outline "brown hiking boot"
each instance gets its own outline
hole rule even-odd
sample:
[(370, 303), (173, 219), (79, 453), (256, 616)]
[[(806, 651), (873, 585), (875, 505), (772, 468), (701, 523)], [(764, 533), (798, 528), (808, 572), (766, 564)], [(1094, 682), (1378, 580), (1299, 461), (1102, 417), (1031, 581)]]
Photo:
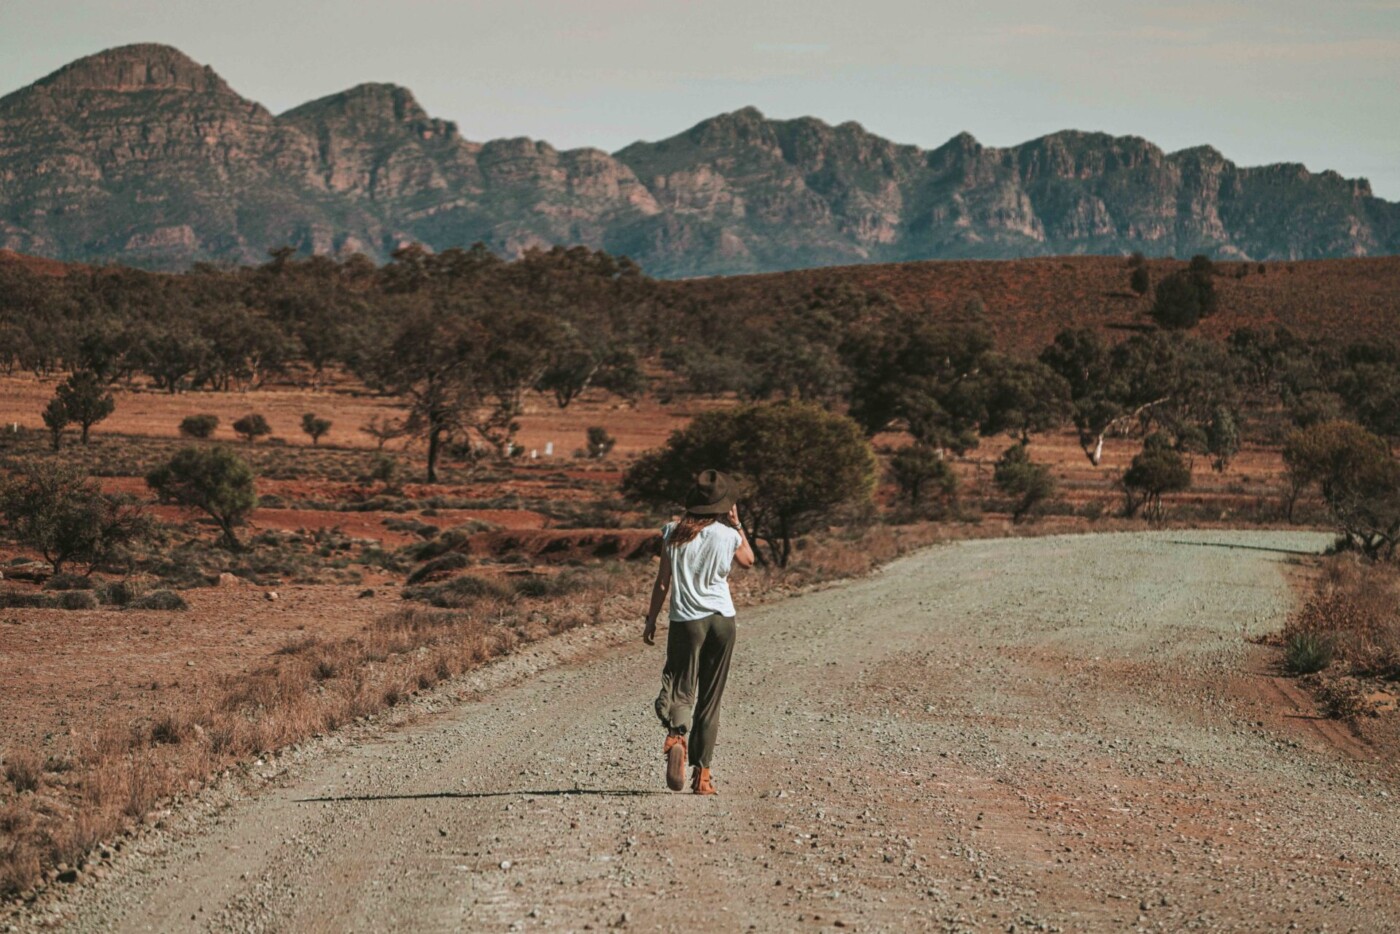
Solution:
[(704, 768), (696, 767), (694, 773), (692, 781), (692, 793), (699, 795), (714, 795), (718, 792), (711, 781), (710, 772), (709, 768)]
[(673, 791), (682, 791), (685, 784), (685, 772), (688, 753), (686, 741), (683, 735), (671, 734), (666, 737), (663, 752), (667, 759), (666, 778), (667, 786)]

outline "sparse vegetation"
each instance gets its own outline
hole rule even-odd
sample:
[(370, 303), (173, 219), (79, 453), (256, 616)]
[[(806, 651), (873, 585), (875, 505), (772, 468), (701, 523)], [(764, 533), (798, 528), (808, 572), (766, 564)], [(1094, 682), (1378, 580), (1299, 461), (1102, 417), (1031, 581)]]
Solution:
[(1006, 449), (997, 462), (994, 474), (994, 482), (1002, 492), (1013, 498), (1012, 517), (1015, 522), (1032, 515), (1054, 495), (1056, 488), (1053, 476), (1045, 465), (1035, 463), (1030, 459), (1028, 446), (1024, 444), (1015, 444)]
[(182, 419), (179, 426), (179, 432), (183, 437), (202, 440), (212, 437), (220, 421), (217, 415), (209, 414), (189, 415)]
[(250, 444), (260, 438), (271, 434), (271, 427), (263, 415), (255, 413), (251, 413), (234, 421), (232, 425), (234, 432)]
[(146, 481), (162, 500), (205, 512), (219, 525), (226, 548), (237, 551), (241, 547), (235, 531), (257, 504), (254, 473), (248, 463), (232, 452), (220, 447), (187, 447), (176, 453), (168, 462), (147, 475)]
[(754, 540), (767, 545), (767, 560), (782, 568), (790, 561), (793, 539), (826, 518), (837, 508), (869, 501), (876, 479), (876, 458), (856, 423), (808, 403), (755, 404), (725, 411), (707, 412), (695, 418), (685, 430), (674, 433), (665, 447), (640, 459), (627, 473), (623, 485), (630, 494), (654, 503), (670, 505), (682, 503), (698, 469), (708, 464), (733, 474), (743, 488), (741, 516)]
[(312, 413), (304, 413), (301, 422), (302, 431), (312, 439), (314, 445), (318, 445), (321, 438), (328, 433), (332, 426), (332, 422), (328, 419), (319, 417)]
[(19, 464), (16, 471), (0, 483), (0, 512), (10, 533), (19, 541), (41, 552), (58, 576), (70, 562), (85, 566), (89, 573), (104, 562), (117, 560), (123, 550), (142, 541), (151, 527), (140, 508), (116, 497), (103, 494), (97, 485), (76, 468), (51, 461), (31, 460)]

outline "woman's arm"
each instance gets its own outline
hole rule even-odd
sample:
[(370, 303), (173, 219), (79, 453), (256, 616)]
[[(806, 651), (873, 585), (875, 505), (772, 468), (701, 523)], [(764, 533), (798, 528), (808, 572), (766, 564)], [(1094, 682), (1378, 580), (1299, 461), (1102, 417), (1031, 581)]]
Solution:
[(663, 607), (672, 583), (672, 574), (670, 562), (667, 555), (663, 552), (652, 591), (650, 605), (646, 619), (643, 635), (644, 642), (649, 645), (655, 645), (656, 621)]
[(726, 517), (727, 523), (739, 533), (740, 539), (740, 544), (735, 553), (734, 559), (742, 568), (751, 568), (755, 563), (756, 557), (738, 516), (737, 504), (732, 508)]

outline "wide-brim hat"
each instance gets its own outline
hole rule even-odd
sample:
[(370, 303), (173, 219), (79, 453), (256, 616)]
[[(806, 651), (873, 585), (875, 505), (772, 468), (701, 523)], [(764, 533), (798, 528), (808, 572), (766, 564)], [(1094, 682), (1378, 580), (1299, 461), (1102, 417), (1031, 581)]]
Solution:
[(700, 472), (685, 499), (685, 506), (688, 513), (699, 515), (721, 515), (726, 513), (734, 506), (737, 496), (736, 484), (726, 475), (716, 470), (708, 469)]

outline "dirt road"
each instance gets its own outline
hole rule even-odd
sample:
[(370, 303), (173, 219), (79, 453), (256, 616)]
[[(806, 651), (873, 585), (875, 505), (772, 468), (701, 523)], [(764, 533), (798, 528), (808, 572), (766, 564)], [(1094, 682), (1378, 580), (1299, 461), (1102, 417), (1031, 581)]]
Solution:
[(574, 633), (478, 677), (483, 698), (294, 764), (273, 787), (183, 831), (177, 818), (154, 840), (121, 855), (110, 879), (78, 889), (64, 911), (73, 930), (481, 931), (519, 929), (895, 930), (1400, 930), (1400, 807), (1364, 748), (1337, 748), (1339, 731), (1281, 708), (1244, 637), (1277, 627), (1291, 600), (1282, 573), (1290, 551), (1321, 548), (1321, 536), (1280, 533), (1162, 533), (961, 542), (902, 559), (870, 579), (741, 612), (740, 635), (715, 774), (721, 796), (709, 799), (664, 792), (659, 730), (649, 710), (662, 650), (622, 640), (622, 630)]

